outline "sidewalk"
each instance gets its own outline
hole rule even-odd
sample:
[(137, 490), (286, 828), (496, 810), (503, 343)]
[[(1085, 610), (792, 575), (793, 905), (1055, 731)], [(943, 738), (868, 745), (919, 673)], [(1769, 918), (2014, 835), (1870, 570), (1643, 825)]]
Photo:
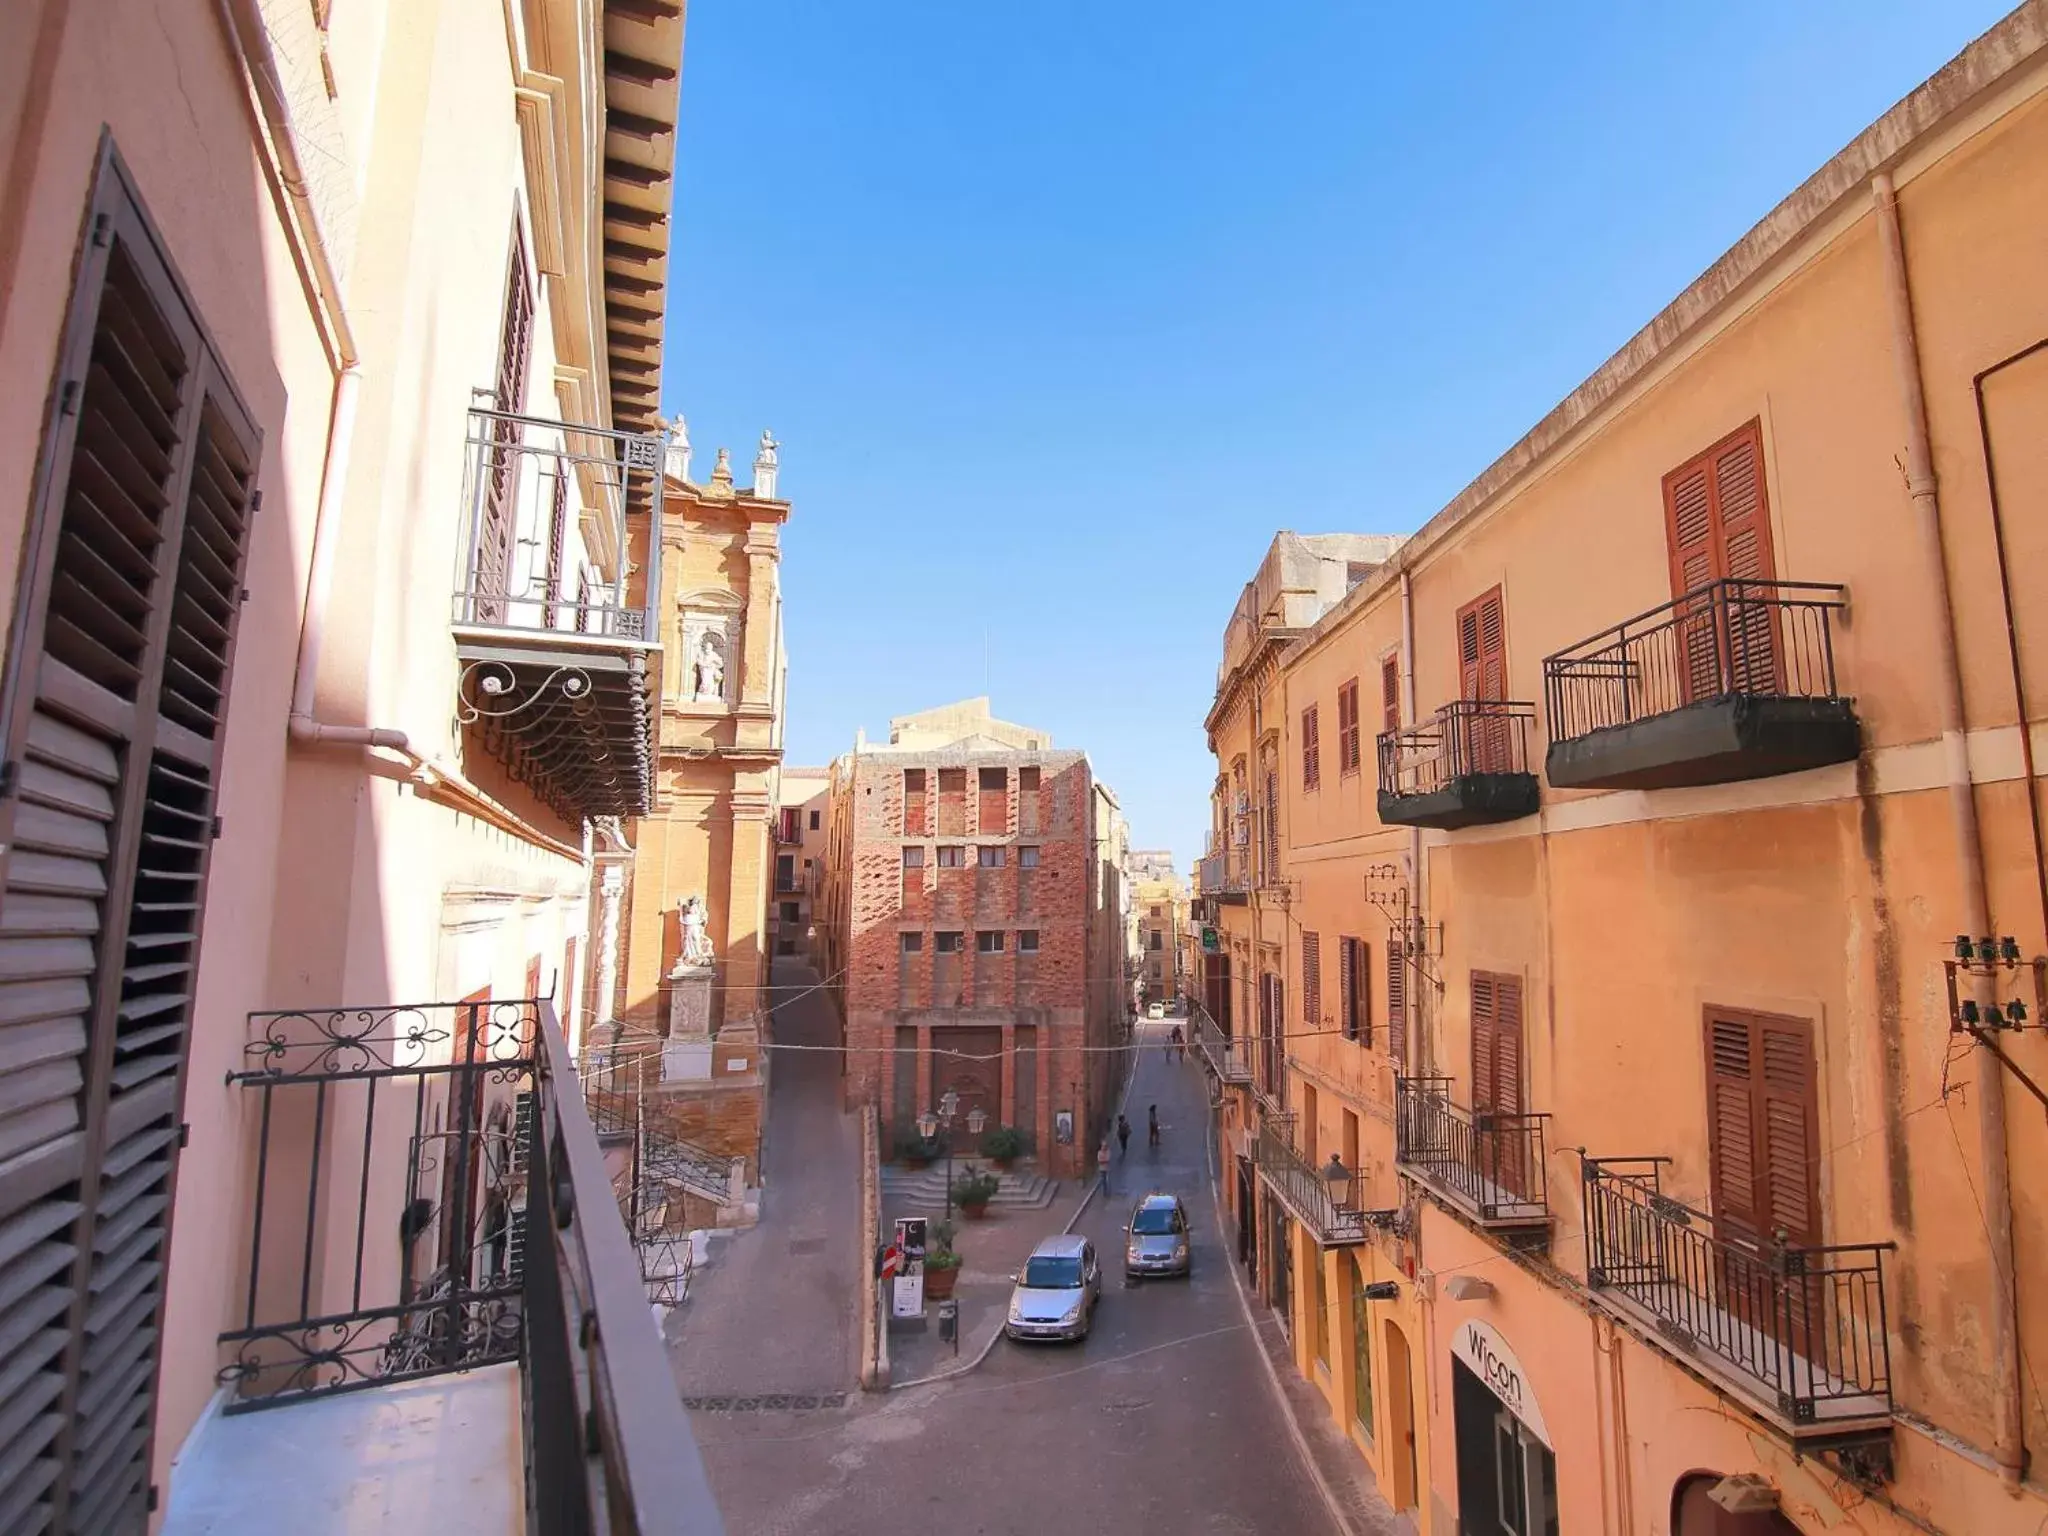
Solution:
[[(959, 1303), (959, 1351), (939, 1339), (937, 1302), (928, 1301), (925, 1331), (891, 1331), (889, 1338), (892, 1389), (911, 1385), (975, 1365), (1000, 1334), (1012, 1287), (1011, 1279), (1040, 1240), (1071, 1228), (1095, 1182), (1063, 1181), (1050, 1207), (1002, 1212), (993, 1207), (987, 1220), (967, 1221), (956, 1215), (956, 1247), (964, 1259), (953, 1296)], [(892, 1201), (884, 1204), (883, 1231), (891, 1232), (899, 1215), (932, 1214), (920, 1206), (916, 1210)]]

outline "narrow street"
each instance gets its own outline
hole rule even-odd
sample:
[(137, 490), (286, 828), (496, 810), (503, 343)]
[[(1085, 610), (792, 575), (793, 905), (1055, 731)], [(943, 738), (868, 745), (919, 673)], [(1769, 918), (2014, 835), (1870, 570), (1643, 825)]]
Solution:
[[(1237, 1301), (1205, 1169), (1206, 1079), (1195, 1062), (1168, 1063), (1161, 1045), (1167, 1025), (1149, 1024), (1129, 1101), (1134, 1133), (1128, 1157), (1112, 1170), (1113, 1198), (1093, 1200), (1075, 1228), (1094, 1240), (1106, 1277), (1093, 1335), (1079, 1347), (1026, 1347), (1000, 1341), (979, 1370), (947, 1382), (871, 1397), (850, 1390), (839, 1406), (696, 1411), (692, 1423), (730, 1531), (759, 1535), (895, 1536), (906, 1529), (941, 1529), (967, 1536), (1041, 1536), (1052, 1526), (1091, 1531), (1326, 1532), (1330, 1520), (1293, 1447)], [(807, 1323), (773, 1301), (790, 1287), (712, 1283), (684, 1317), (678, 1361), (687, 1391), (700, 1402), (710, 1373), (687, 1357), (707, 1326), (736, 1330), (761, 1354), (761, 1370), (746, 1383), (789, 1380), (787, 1336)], [(1120, 1243), (1130, 1203), (1149, 1188), (1180, 1193), (1195, 1220), (1194, 1277), (1123, 1288)], [(783, 1255), (814, 1216), (803, 1199), (778, 1200), (779, 1180), (769, 1188), (760, 1229), (737, 1240), (729, 1255)], [(1158, 1104), (1164, 1143), (1156, 1153), (1145, 1148), (1145, 1110)], [(704, 1343), (704, 1356), (737, 1361), (744, 1351), (725, 1340)], [(787, 1058), (777, 1064), (775, 1117), (793, 1075)], [(798, 1038), (803, 1023), (778, 1021), (778, 1038)], [(771, 1117), (770, 1150), (791, 1130)], [(735, 1265), (725, 1280), (770, 1277)], [(822, 1009), (822, 1000), (798, 999), (787, 1011)], [(822, 1262), (822, 1256), (789, 1256), (780, 1265)]]

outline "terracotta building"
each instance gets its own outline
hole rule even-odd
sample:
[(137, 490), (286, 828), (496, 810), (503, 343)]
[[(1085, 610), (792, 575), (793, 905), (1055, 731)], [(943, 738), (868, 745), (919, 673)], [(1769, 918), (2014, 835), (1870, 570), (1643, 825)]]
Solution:
[(1167, 1002), (1181, 995), (1183, 942), (1188, 920), (1189, 898), (1186, 882), (1172, 869), (1170, 854), (1145, 849), (1132, 854), (1133, 880), (1132, 902), (1139, 932), (1138, 980), (1143, 1003)]
[[(786, 673), (779, 580), (780, 534), (791, 507), (777, 496), (779, 446), (764, 432), (748, 488), (735, 487), (727, 450), (719, 449), (709, 476), (695, 481), (686, 429), (674, 422), (664, 473), (661, 636), (664, 652), (657, 806), (636, 828), (620, 898), (624, 914), (611, 1029), (593, 1040), (610, 1072), (623, 1060), (646, 1057), (622, 1085), (644, 1092), (651, 1124), (695, 1162), (741, 1162), (722, 1202), (699, 1190), (686, 1196), (677, 1217), (691, 1226), (749, 1220), (755, 1205), (744, 1192), (756, 1186), (767, 1068), (760, 1045), (767, 1029), (772, 810), (782, 745)], [(685, 954), (695, 928), (701, 952)]]
[(1255, 595), (1233, 617), (1210, 735), (1221, 770), (1202, 900), (1229, 940), (1204, 971), (1200, 1044), (1221, 1079), (1238, 1253), (1289, 1326), (1297, 1364), (1396, 1505), (1424, 1528), (1708, 1532), (2035, 1532), (2048, 1512), (2038, 1468), (2048, 1423), (2027, 1362), (2048, 1359), (2048, 1205), (2030, 1171), (2048, 1154), (2041, 1009), (2048, 917), (2038, 778), (2048, 636), (2024, 599), (2048, 526), (2048, 9), (2017, 10), (1808, 180), (1513, 448), (1331, 607), (1305, 619)]
[[(1054, 749), (1046, 733), (992, 718), (985, 698), (893, 720), (888, 744), (861, 743), (833, 764), (825, 886), (820, 905), (827, 928), (822, 961), (844, 1020), (847, 1102), (874, 1102), (894, 1143), (915, 1135), (916, 1117), (952, 1091), (963, 1117), (979, 1109), (989, 1126), (1016, 1126), (1052, 1174), (1072, 1177), (1091, 1157), (1122, 1057), (1110, 1048), (1127, 1037), (1120, 943), (1120, 875), (1101, 855), (1113, 799), (1099, 794), (1084, 752)], [(1098, 970), (1112, 979), (1091, 987)]]
[(775, 859), (772, 918), (773, 952), (777, 957), (811, 958), (815, 899), (822, 882), (826, 841), (825, 816), (830, 800), (831, 768), (785, 767), (779, 771), (774, 816)]
[[(649, 532), (661, 513), (659, 384), (681, 3), (446, 5), (20, 0), (0, 20), (0, 545), (11, 570), (0, 596), (0, 1227), (10, 1234), (0, 1304), (7, 1382), (0, 1530), (339, 1529), (322, 1518), (378, 1499), (399, 1461), (445, 1470), (480, 1523), (516, 1529), (529, 1506), (602, 1508), (584, 1472), (626, 1453), (609, 1404), (646, 1404), (657, 1443), (689, 1428), (655, 1391), (666, 1374), (568, 1054), (588, 951), (592, 827), (645, 813), (655, 793), (653, 699), (663, 682)], [(444, 1372), (446, 1417), (398, 1431), (390, 1376)], [(559, 1286), (587, 1287), (596, 1269), (626, 1277), (592, 1330), (562, 1326)], [(418, 1530), (430, 1499), (385, 1526)], [(586, 1463), (585, 1412), (606, 1450)]]

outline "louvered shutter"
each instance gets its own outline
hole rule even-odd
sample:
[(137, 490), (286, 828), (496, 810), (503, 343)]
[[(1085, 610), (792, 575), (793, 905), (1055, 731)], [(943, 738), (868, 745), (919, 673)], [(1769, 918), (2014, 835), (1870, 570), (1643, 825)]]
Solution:
[[(491, 624), (507, 622), (506, 604), (489, 600), (508, 593), (512, 553), (516, 536), (519, 428), (515, 421), (493, 420), (474, 560), (473, 591), (483, 596), (475, 605), (476, 621)], [(527, 270), (523, 232), (515, 222), (493, 403), (498, 412), (516, 414), (523, 410), (531, 350), (535, 300)]]
[(1340, 937), (1340, 1021), (1343, 1037), (1356, 1040), (1358, 1030), (1357, 1001), (1355, 988), (1356, 940), (1349, 937)]
[(568, 483), (566, 466), (558, 465), (552, 477), (552, 499), (549, 516), (544, 625), (549, 628), (559, 627), (562, 603), (566, 596), (566, 578), (565, 563), (568, 514)]
[[(1507, 693), (1503, 598), (1498, 587), (1460, 609), (1456, 617), (1460, 671), (1460, 697), (1469, 701), (1504, 701)], [(1451, 773), (1508, 771), (1507, 722), (1492, 711), (1468, 718), (1463, 737), (1454, 736), (1449, 744)]]
[(1758, 1117), (1762, 1149), (1760, 1190), (1767, 1233), (1783, 1229), (1793, 1246), (1819, 1243), (1817, 1098), (1809, 1028), (1801, 1021), (1761, 1018), (1755, 1021), (1758, 1063)]
[(1722, 1237), (1755, 1244), (1764, 1228), (1764, 1211), (1757, 1177), (1755, 1095), (1756, 1050), (1752, 1023), (1746, 1016), (1709, 1013), (1706, 1020), (1710, 1172), (1710, 1188), (1716, 1227)]
[(219, 753), (259, 443), (182, 301), (108, 149), (102, 166), (59, 374), (58, 405), (45, 445), (0, 721), (15, 779), (6, 802), (0, 926), (0, 1178), (0, 1531), (139, 1529), (145, 1517), (164, 1260)]
[(1494, 1043), (1492, 1093), (1492, 1108), (1501, 1114), (1518, 1114), (1522, 1112), (1523, 998), (1522, 979), (1516, 975), (1497, 975), (1494, 980)]
[(1314, 705), (1302, 711), (1303, 786), (1305, 790), (1316, 790), (1319, 784), (1319, 755), (1318, 710)]
[(1304, 1028), (1312, 1032), (1320, 1028), (1321, 1014), (1320, 939), (1317, 933), (1304, 933), (1302, 939), (1302, 1002)]
[(1371, 970), (1369, 945), (1362, 940), (1354, 940), (1353, 997), (1354, 1015), (1357, 1037), (1362, 1043), (1370, 1045), (1372, 1036), (1372, 1014), (1370, 980)]
[(1383, 731), (1391, 732), (1399, 729), (1401, 721), (1398, 658), (1390, 656), (1383, 660), (1381, 676), (1382, 688)]
[[(1761, 449), (1760, 423), (1754, 420), (1664, 478), (1668, 546), (1674, 599), (1715, 580), (1770, 582), (1775, 576)], [(1677, 620), (1686, 699), (1716, 698), (1728, 690), (1767, 694), (1779, 690), (1775, 608), (1738, 588), (1731, 588), (1726, 604), (1682, 605)]]
[(1495, 1082), (1497, 1067), (1495, 1052), (1496, 1017), (1496, 994), (1493, 975), (1474, 971), (1470, 976), (1472, 1073), (1472, 1107), (1476, 1112), (1495, 1108)]
[(1388, 1034), (1387, 1049), (1397, 1072), (1405, 1071), (1407, 1058), (1406, 959), (1402, 940), (1397, 935), (1388, 945), (1386, 971), (1388, 1003)]

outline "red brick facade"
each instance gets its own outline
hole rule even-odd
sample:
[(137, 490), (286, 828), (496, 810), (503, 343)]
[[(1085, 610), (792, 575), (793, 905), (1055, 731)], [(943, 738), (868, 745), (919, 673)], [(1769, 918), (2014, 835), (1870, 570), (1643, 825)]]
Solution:
[[(972, 1147), (963, 1119), (978, 1106), (994, 1125), (1015, 1125), (1054, 1175), (1073, 1176), (1092, 1164), (1091, 1112), (1112, 1062), (1086, 1052), (1093, 849), (1090, 768), (1080, 752), (947, 749), (927, 752), (892, 750), (843, 759), (834, 776), (830, 859), (846, 893), (837, 948), (847, 1047), (847, 1102), (874, 1102), (891, 1148), (914, 1130), (915, 1117), (952, 1087), (962, 1099), (955, 1146)], [(924, 827), (905, 828), (907, 770), (912, 820), (922, 797)], [(1072, 1111), (1072, 1141), (1058, 1141), (1056, 1115)]]

